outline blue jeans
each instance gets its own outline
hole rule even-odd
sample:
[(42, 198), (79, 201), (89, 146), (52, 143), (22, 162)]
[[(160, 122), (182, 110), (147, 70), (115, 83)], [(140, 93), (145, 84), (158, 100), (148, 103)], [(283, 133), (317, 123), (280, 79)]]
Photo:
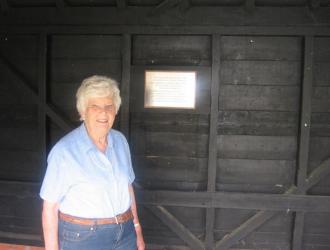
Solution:
[(136, 236), (134, 226), (132, 220), (130, 220), (124, 223), (118, 224), (95, 225), (91, 226), (80, 225), (60, 220), (59, 221), (59, 240), (60, 250), (136, 250)]

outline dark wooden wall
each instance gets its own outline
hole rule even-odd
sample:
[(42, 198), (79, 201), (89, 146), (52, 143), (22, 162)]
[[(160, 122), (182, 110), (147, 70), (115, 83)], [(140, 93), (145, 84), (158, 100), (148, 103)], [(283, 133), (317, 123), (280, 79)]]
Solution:
[[(305, 5), (296, 0), (296, 7), (277, 8), (273, 6), (265, 8), (255, 6), (259, 1), (234, 2), (235, 7), (216, 7), (190, 6), (191, 1), (177, 1), (177, 5), (164, 1), (146, 3), (149, 7), (131, 10), (125, 1), (111, 1), (115, 7), (78, 9), (71, 0), (69, 7), (56, 0), (56, 7), (19, 8), (11, 1), (2, 1), (0, 25), (0, 241), (41, 245), (41, 239), (39, 187), (45, 171), (47, 153), (53, 144), (68, 131), (79, 124), (79, 118), (75, 109), (75, 92), (82, 79), (93, 74), (109, 75), (119, 81), (124, 103), (114, 125), (127, 135), (131, 148), (136, 178), (140, 217), (149, 249), (222, 249), (321, 250), (330, 249), (330, 159), (330, 12), (326, 1)], [(192, 70), (197, 71), (196, 106), (195, 110), (169, 109), (144, 109), (144, 73), (145, 69)], [(6, 2), (13, 8), (4, 9)]]

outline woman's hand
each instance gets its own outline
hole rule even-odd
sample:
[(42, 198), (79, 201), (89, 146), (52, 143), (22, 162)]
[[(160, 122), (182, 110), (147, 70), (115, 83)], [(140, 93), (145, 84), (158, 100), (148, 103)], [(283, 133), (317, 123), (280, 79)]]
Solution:
[(137, 250), (145, 250), (145, 244), (142, 232), (142, 229), (139, 223), (137, 227), (135, 227), (137, 239)]

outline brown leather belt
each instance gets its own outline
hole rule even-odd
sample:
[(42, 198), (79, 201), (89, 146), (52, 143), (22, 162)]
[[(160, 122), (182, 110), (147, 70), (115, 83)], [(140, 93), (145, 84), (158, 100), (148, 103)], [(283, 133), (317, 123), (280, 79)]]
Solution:
[(77, 217), (66, 214), (59, 212), (59, 217), (61, 220), (75, 224), (84, 225), (95, 225), (114, 224), (118, 224), (123, 223), (134, 218), (130, 209), (125, 212), (114, 217), (110, 218), (100, 218), (94, 219)]

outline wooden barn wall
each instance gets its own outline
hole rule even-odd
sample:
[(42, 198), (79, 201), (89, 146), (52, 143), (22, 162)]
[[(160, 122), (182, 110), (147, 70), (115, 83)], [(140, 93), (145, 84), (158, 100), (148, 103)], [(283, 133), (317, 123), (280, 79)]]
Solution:
[[(254, 192), (261, 193), (282, 193), (294, 183), (296, 167), (297, 141), (299, 114), (299, 101), (301, 77), (302, 41), (301, 37), (224, 36), (221, 40), (221, 65), (219, 99), (218, 133), (217, 140), (218, 150), (217, 173), (217, 190)], [(260, 249), (264, 248), (273, 249), (290, 249), (292, 213), (283, 213), (270, 220), (236, 245), (239, 249), (244, 247)], [(249, 210), (217, 209), (216, 213), (215, 238), (219, 240), (236, 227), (245, 219), (256, 213)]]
[[(238, 29), (234, 32), (214, 33), (208, 31), (187, 33), (173, 32), (134, 32), (127, 34), (112, 32), (88, 32), (30, 33), (25, 30), (19, 34), (0, 33), (0, 241), (42, 245), (40, 216), (41, 204), (38, 193), (45, 170), (45, 157), (51, 146), (72, 127), (79, 125), (79, 117), (75, 109), (75, 92), (82, 79), (93, 74), (109, 75), (120, 82), (125, 102), (114, 126), (128, 135), (137, 182), (141, 189), (151, 192), (150, 204), (143, 199), (138, 209), (149, 249), (193, 249), (192, 244), (187, 243), (187, 237), (204, 244), (206, 249), (218, 249), (321, 250), (330, 249), (330, 213), (321, 204), (314, 208), (306, 199), (302, 209), (297, 212), (284, 208), (262, 212), (278, 195), (289, 194), (292, 187), (297, 186), (299, 195), (296, 200), (289, 196), (288, 207), (306, 194), (314, 199), (330, 196), (330, 175), (325, 176), (310, 189), (306, 190), (302, 181), (330, 157), (330, 36), (288, 34), (290, 30), (278, 31), (271, 34), (260, 31), (255, 34)], [(144, 109), (144, 73), (145, 69), (176, 70), (193, 70), (197, 72), (196, 98), (196, 108), (191, 110), (173, 109)], [(215, 199), (208, 203), (201, 198), (218, 193), (230, 200), (236, 192), (241, 198), (235, 207), (217, 205)], [(174, 216), (184, 228), (177, 234), (156, 211), (164, 211)], [(253, 206), (243, 195), (269, 195), (264, 205), (259, 199)], [(170, 201), (174, 197), (183, 193), (181, 201)], [(57, 119), (50, 109), (57, 112), (64, 120)], [(170, 195), (162, 200), (160, 190)], [(249, 224), (249, 220), (257, 222), (255, 228)], [(236, 239), (232, 232), (242, 232)], [(153, 201), (160, 202), (155, 206), (149, 206)], [(176, 221), (169, 216), (169, 225)], [(226, 238), (234, 238), (229, 244)], [(186, 228), (193, 234), (189, 237)]]

